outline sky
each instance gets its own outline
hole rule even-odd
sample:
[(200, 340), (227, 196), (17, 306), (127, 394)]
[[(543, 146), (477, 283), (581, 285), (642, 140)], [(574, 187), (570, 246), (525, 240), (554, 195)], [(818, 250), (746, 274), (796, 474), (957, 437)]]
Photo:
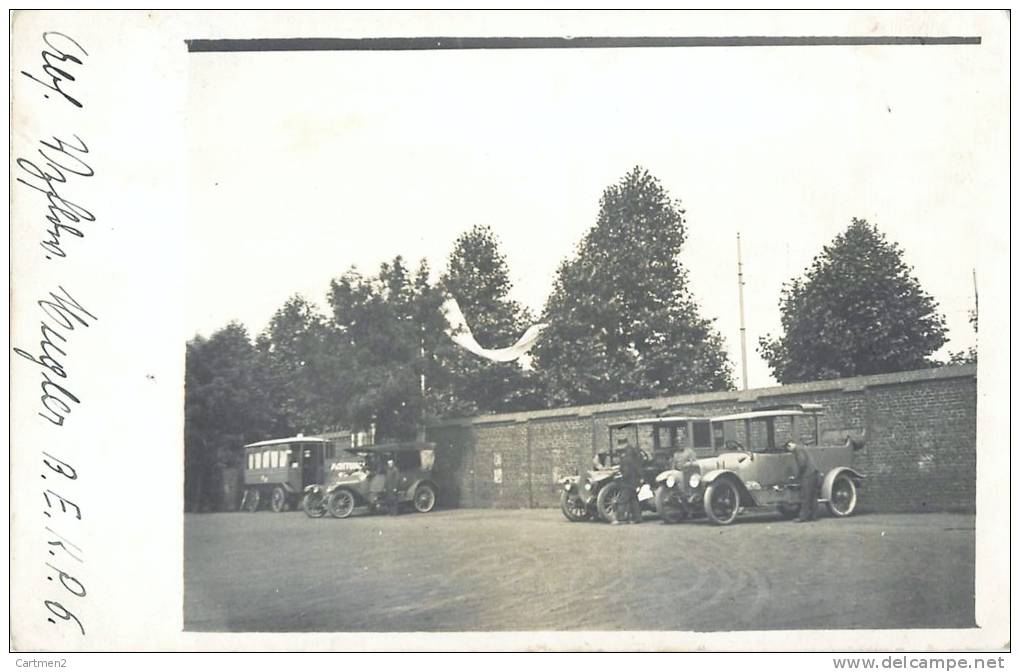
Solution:
[(399, 253), (414, 264), (425, 257), (438, 276), (457, 236), (477, 223), (493, 227), (508, 259), (516, 298), (538, 314), (550, 292), (556, 268), (596, 220), (601, 193), (637, 164), (649, 170), (686, 209), (687, 241), (680, 257), (704, 316), (716, 319), (741, 385), (736, 236), (742, 238), (749, 387), (775, 383), (756, 348), (759, 336), (779, 333), (781, 286), (804, 271), (815, 255), (857, 216), (869, 220), (901, 247), (921, 286), (939, 302), (951, 337), (941, 356), (975, 344), (967, 313), (974, 305), (973, 272), (982, 284), (981, 246), (1008, 245), (1008, 228), (983, 207), (1001, 179), (989, 170), (993, 139), (1002, 136), (1003, 89), (979, 48), (967, 46), (692, 49), (196, 54), (189, 59), (189, 220), (187, 224), (187, 323), (190, 333), (208, 335), (235, 318), (257, 334), (288, 297), (299, 292), (325, 309), (329, 281), (354, 264), (368, 274)]

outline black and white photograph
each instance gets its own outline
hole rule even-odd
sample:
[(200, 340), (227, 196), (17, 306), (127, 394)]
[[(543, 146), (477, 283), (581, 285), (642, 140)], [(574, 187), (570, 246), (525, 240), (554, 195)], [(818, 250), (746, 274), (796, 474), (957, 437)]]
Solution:
[[(1010, 466), (1008, 444), (1009, 11), (811, 12), (28, 12), (12, 21), (12, 581), (12, 650), (110, 650), (1009, 651)], [(126, 49), (145, 43), (158, 54), (115, 70)], [(124, 45), (96, 44), (121, 26)]]

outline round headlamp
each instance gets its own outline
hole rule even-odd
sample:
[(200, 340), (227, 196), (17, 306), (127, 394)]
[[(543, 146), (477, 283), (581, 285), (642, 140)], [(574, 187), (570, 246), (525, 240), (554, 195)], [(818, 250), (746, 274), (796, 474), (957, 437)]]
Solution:
[(669, 476), (668, 476), (665, 482), (668, 489), (669, 488), (673, 488), (676, 482), (675, 476), (671, 475)]
[(584, 486), (585, 491), (589, 491), (593, 488), (592, 487), (590, 482), (586, 482)]
[(688, 483), (691, 488), (697, 488), (701, 481), (701, 476), (699, 473), (695, 473), (690, 476)]

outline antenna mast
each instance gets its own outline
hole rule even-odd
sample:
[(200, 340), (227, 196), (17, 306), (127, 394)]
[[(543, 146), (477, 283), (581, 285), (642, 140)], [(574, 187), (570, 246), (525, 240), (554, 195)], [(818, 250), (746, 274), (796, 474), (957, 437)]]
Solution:
[(747, 391), (748, 387), (747, 360), (746, 332), (744, 313), (744, 296), (743, 289), (744, 285), (742, 269), (742, 263), (740, 234), (738, 231), (737, 236), (737, 259), (738, 281), (740, 324), (741, 357), (742, 371), (742, 389)]
[(976, 277), (976, 269), (972, 268), (973, 287), (974, 293), (974, 317), (976, 323), (978, 320), (978, 287)]

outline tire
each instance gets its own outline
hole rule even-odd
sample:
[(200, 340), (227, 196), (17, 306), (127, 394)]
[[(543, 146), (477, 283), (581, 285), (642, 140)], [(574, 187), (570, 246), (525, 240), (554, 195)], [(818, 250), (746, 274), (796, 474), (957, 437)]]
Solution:
[(855, 482), (847, 474), (840, 474), (834, 480), (832, 484), (828, 505), (829, 510), (834, 517), (846, 517), (852, 514), (856, 508), (858, 498), (857, 495), (857, 488)]
[(616, 508), (621, 492), (621, 487), (620, 483), (615, 481), (606, 484), (600, 490), (596, 499), (597, 510), (600, 518), (606, 522), (612, 522), (616, 520)]
[(260, 492), (257, 488), (253, 488), (245, 491), (245, 492), (242, 502), (242, 507), (244, 511), (252, 513), (258, 511), (261, 499)]
[(282, 512), (286, 509), (287, 503), (287, 494), (281, 486), (277, 486), (272, 489), (269, 504), (271, 511), (278, 513)]
[(578, 497), (567, 492), (563, 491), (560, 498), (561, 510), (566, 519), (571, 522), (580, 522), (588, 519), (589, 513), (586, 506)]
[(655, 496), (655, 508), (662, 522), (666, 524), (671, 524), (678, 523), (687, 518), (687, 510), (682, 501), (677, 501), (676, 497), (677, 493), (672, 489), (663, 484), (656, 489)]
[(437, 497), (435, 488), (431, 484), (425, 483), (418, 486), (415, 490), (413, 498), (413, 505), (416, 511), (420, 513), (428, 513), (434, 509)]
[(354, 493), (346, 488), (339, 488), (328, 495), (326, 502), (327, 509), (331, 516), (340, 519), (349, 517), (353, 512), (356, 502)]
[(720, 478), (709, 485), (704, 495), (704, 507), (706, 515), (712, 522), (718, 525), (728, 525), (734, 521), (739, 511), (739, 492), (735, 484), (728, 478)]
[(310, 518), (321, 518), (328, 512), (325, 495), (322, 491), (314, 490), (306, 493), (302, 499), (302, 508)]

